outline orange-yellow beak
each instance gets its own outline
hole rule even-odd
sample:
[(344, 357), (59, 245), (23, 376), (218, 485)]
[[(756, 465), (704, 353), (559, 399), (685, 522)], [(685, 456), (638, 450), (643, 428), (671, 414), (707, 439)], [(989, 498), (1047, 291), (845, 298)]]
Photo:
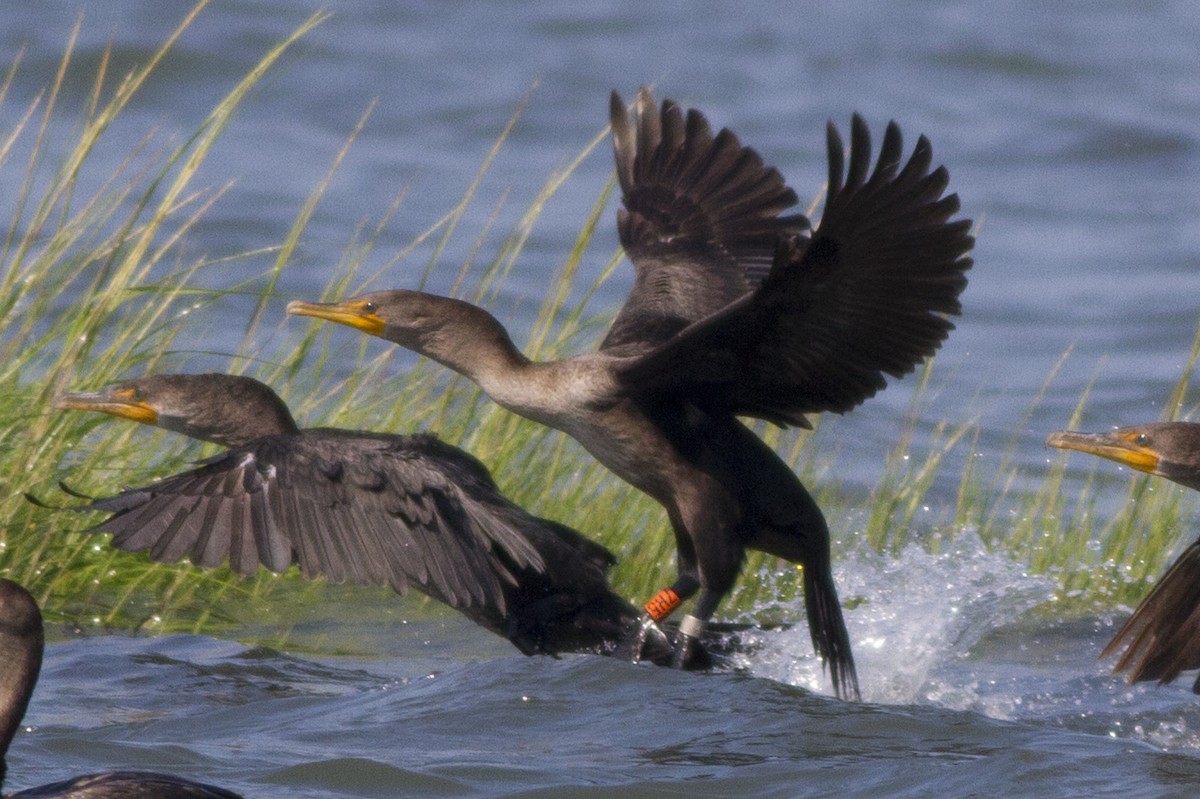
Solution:
[(292, 301), (287, 305), (287, 314), (310, 316), (348, 326), (372, 335), (382, 337), (385, 326), (384, 320), (370, 309), (370, 303), (360, 300), (350, 300), (338, 303), (311, 303), (300, 301)]
[(1051, 434), (1044, 442), (1049, 446), (1093, 454), (1122, 464), (1146, 473), (1157, 474), (1160, 457), (1153, 449), (1138, 443), (1139, 432), (1116, 430), (1111, 432), (1093, 434), (1068, 431), (1062, 431)]
[(58, 396), (55, 401), (55, 407), (62, 409), (81, 410), (100, 412), (154, 426), (158, 425), (158, 411), (152, 406), (137, 398), (135, 388), (114, 388), (100, 392), (88, 393), (68, 393)]

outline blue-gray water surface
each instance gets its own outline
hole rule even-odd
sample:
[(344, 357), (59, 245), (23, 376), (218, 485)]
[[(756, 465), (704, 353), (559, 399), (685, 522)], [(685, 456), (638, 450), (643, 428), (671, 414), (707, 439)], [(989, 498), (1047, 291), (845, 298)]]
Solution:
[[(602, 131), (611, 88), (629, 97), (645, 82), (732, 128), (783, 172), (807, 205), (824, 180), (823, 123), (861, 112), (877, 132), (893, 117), (912, 141), (927, 133), (979, 235), (960, 325), (940, 352), (922, 419), (979, 423), (979, 468), (997, 467), (1017, 426), (1016, 456), (1031, 486), (1045, 468), (1044, 434), (1062, 426), (1091, 382), (1084, 427), (1154, 420), (1184, 366), (1197, 324), (1196, 260), (1200, 249), (1200, 60), (1200, 17), (1189, 2), (918, 2), (903, 4), (645, 3), (615, 2), (446, 3), (328, 0), (332, 13), (253, 92), (204, 165), (202, 185), (232, 185), (188, 237), (187, 252), (216, 258), (278, 245), (364, 111), (372, 112), (316, 210), (258, 343), (263, 357), (289, 347), (305, 325), (282, 317), (286, 298), (319, 296), (359, 228), (373, 226), (404, 193), (363, 274), (383, 267), (463, 196), (511, 114), (528, 103), (430, 280), (447, 289), (480, 237), (481, 258), (495, 251), (543, 184)], [(54, 632), (40, 689), (10, 756), (10, 790), (104, 767), (154, 768), (211, 780), (253, 796), (748, 796), (1194, 796), (1200, 793), (1200, 715), (1188, 684), (1128, 688), (1097, 659), (1115, 618), (1057, 620), (1044, 609), (1053, 588), (966, 537), (957, 551), (935, 556), (913, 549), (893, 558), (853, 553), (836, 565), (842, 594), (870, 600), (847, 612), (867, 701), (858, 706), (832, 700), (802, 628), (767, 634), (736, 672), (696, 676), (589, 658), (525, 659), (455, 616), (410, 600), (333, 589), (320, 617), (294, 620), (296, 649), (284, 652), (204, 637), (134, 638)], [(319, 7), (315, 2), (213, 2), (95, 151), (81, 185), (98, 185), (151, 130), (160, 148), (181, 143), (265, 51)], [(0, 55), (6, 64), (25, 50), (0, 114), (4, 132), (51, 79), (78, 13), (85, 19), (59, 112), (68, 122), (82, 115), (93, 67), (111, 42), (118, 72), (145, 60), (187, 10), (180, 2), (71, 2), (0, 5)], [(587, 158), (542, 213), (497, 306), (519, 342), (612, 169), (606, 143)], [(916, 381), (901, 381), (821, 433), (838, 449), (838, 477), (850, 488), (872, 486), (902, 425)], [(248, 305), (233, 295), (193, 315), (187, 345), (169, 361), (177, 369), (222, 368), (240, 340)], [(219, 288), (264, 275), (273, 254), (233, 259), (201, 278)], [(373, 286), (415, 286), (433, 250), (427, 244), (388, 268)], [(583, 261), (581, 286), (598, 276), (617, 245), (608, 221)], [(615, 310), (630, 285), (623, 266), (601, 288), (592, 307)], [(0, 169), (0, 210), (7, 219), (21, 169)], [(953, 503), (957, 468), (929, 496)], [(1072, 459), (1070, 493), (1094, 464)], [(65, 148), (76, 129), (63, 123), (49, 137)]]

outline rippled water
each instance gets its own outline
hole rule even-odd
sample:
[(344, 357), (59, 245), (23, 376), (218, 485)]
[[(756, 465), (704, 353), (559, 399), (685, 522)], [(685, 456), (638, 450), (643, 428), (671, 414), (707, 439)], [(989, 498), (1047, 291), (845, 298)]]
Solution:
[[(1200, 776), (1200, 707), (1185, 685), (1128, 688), (1107, 675), (1095, 657), (1112, 630), (1107, 618), (1056, 623), (1024, 615), (1045, 590), (993, 555), (968, 548), (936, 557), (915, 550), (882, 564), (867, 556), (841, 564), (838, 576), (848, 594), (870, 591), (869, 611), (848, 613), (863, 679), (864, 704), (849, 704), (830, 697), (802, 628), (762, 634), (740, 669), (704, 676), (590, 657), (524, 658), (460, 618), (407, 600), (383, 607), (356, 601), (355, 591), (336, 589), (293, 630), (297, 650), (351, 640), (367, 655), (294, 654), (199, 636), (79, 638), (51, 645), (39, 693), (10, 757), (11, 787), (117, 764), (170, 771), (231, 786), (249, 796), (577, 797), (1008, 796), (1015, 797), (1194, 796)], [(381, 625), (399, 612), (409, 623)]]
[[(1074, 349), (1018, 438), (1017, 458), (1034, 482), (1047, 459), (1040, 440), (1063, 423), (1093, 377), (1087, 427), (1154, 419), (1183, 365), (1197, 324), (1196, 259), (1200, 252), (1199, 17), (1188, 2), (925, 2), (885, 7), (856, 1), (825, 6), (536, 2), (452, 4), (330, 0), (333, 13), (252, 95), (207, 162), (203, 183), (236, 182), (188, 243), (195, 254), (233, 254), (279, 242), (363, 111), (375, 100), (371, 116), (320, 206), (280, 290), (279, 325), (264, 332), (263, 352), (286, 346), (304, 325), (283, 320), (283, 298), (319, 294), (359, 224), (380, 219), (399, 191), (408, 194), (372, 256), (378, 268), (460, 199), (509, 116), (528, 94), (528, 105), (432, 281), (444, 288), (502, 200), (498, 222), (481, 247), (491, 253), (553, 170), (571, 160), (606, 121), (607, 93), (649, 83), (733, 128), (784, 172), (806, 203), (823, 182), (823, 122), (861, 111), (877, 130), (894, 117), (909, 137), (927, 133), (980, 233), (962, 321), (940, 355), (924, 422), (980, 420), (979, 462), (993, 465), (1063, 352)], [(741, 672), (696, 677), (593, 659), (524, 660), (456, 617), (397, 602), (384, 617), (339, 594), (327, 618), (305, 622), (314, 643), (295, 656), (206, 638), (68, 640), (51, 646), (42, 688), (12, 755), (11, 788), (112, 765), (160, 768), (204, 777), (259, 796), (1099, 796), (1193, 796), (1199, 775), (1196, 704), (1186, 685), (1127, 689), (1096, 661), (1113, 619), (1058, 620), (1041, 606), (1050, 590), (1006, 561), (966, 545), (958, 554), (849, 557), (837, 565), (842, 594), (868, 600), (848, 613), (868, 702), (858, 707), (830, 700), (801, 628), (766, 635)], [(149, 129), (177, 144), (260, 55), (317, 7), (306, 3), (218, 1), (205, 12), (120, 125), (99, 147), (84, 183), (102, 180)], [(86, 22), (62, 108), (79, 108), (101, 49), (112, 40), (120, 68), (145, 58), (183, 12), (172, 3), (79, 1), (0, 6), (0, 53), (27, 52), (0, 117), (4, 124), (48, 82), (79, 8)], [(605, 147), (589, 158), (542, 215), (500, 304), (518, 339), (610, 172)], [(872, 484), (911, 399), (911, 382), (900, 383), (822, 432), (838, 450), (839, 477), (851, 486)], [(232, 350), (246, 308), (233, 296), (192, 320), (197, 350)], [(269, 255), (231, 263), (205, 279), (221, 287), (266, 272)], [(377, 285), (414, 285), (430, 252), (422, 249), (389, 271)], [(583, 265), (585, 284), (601, 269), (617, 243), (609, 223)], [(627, 268), (602, 287), (598, 307), (616, 308), (629, 285)], [(223, 367), (212, 355), (180, 351), (172, 367)], [(0, 210), (8, 211), (19, 169), (0, 176)], [(952, 501), (954, 466), (940, 493)]]

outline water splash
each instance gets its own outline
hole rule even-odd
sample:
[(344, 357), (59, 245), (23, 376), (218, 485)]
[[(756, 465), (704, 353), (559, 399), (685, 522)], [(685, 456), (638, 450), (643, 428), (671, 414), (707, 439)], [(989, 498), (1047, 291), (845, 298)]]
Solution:
[[(917, 545), (908, 546), (897, 556), (884, 556), (864, 548), (851, 554), (837, 565), (835, 575), (842, 598), (859, 598), (855, 607), (845, 611), (864, 700), (884, 704), (930, 703), (959, 707), (966, 697), (950, 698), (948, 687), (935, 677), (938, 667), (962, 657), (991, 629), (1010, 623), (1049, 598), (1054, 584), (1049, 579), (1029, 574), (1023, 566), (1003, 554), (989, 550), (975, 535), (962, 533), (949, 550), (934, 554)], [(750, 673), (828, 694), (828, 679), (813, 652), (805, 625), (796, 625), (784, 631), (763, 633), (761, 647), (741, 665)], [(791, 613), (802, 619), (801, 599)], [(973, 689), (962, 688), (973, 697)]]

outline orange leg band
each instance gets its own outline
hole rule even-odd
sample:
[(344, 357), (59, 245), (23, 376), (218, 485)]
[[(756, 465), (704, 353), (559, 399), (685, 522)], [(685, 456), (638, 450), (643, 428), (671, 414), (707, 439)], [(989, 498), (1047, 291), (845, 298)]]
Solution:
[(655, 622), (660, 622), (668, 616), (680, 605), (682, 600), (672, 588), (668, 587), (663, 589), (644, 605), (645, 610)]

